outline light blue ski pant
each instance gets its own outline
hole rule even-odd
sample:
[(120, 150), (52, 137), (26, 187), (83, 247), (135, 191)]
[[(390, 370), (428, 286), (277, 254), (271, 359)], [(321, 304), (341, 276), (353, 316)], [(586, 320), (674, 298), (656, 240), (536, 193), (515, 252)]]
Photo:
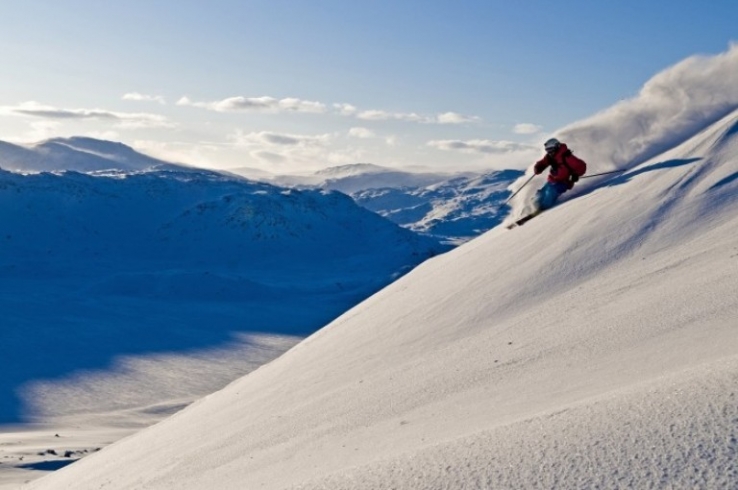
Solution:
[(542, 188), (538, 190), (536, 195), (537, 207), (540, 210), (545, 210), (553, 207), (560, 196), (568, 190), (567, 184), (563, 183), (555, 183), (547, 182)]

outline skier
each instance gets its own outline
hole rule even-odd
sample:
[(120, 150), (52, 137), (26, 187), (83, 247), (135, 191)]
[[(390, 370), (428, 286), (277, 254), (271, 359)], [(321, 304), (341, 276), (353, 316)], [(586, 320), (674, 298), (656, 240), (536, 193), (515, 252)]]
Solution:
[(536, 198), (537, 212), (551, 208), (562, 194), (571, 189), (578, 180), (586, 171), (586, 163), (571, 152), (566, 145), (555, 138), (551, 138), (544, 143), (546, 155), (534, 165), (534, 171), (536, 175), (541, 174), (546, 168), (551, 167), (546, 184), (537, 191)]

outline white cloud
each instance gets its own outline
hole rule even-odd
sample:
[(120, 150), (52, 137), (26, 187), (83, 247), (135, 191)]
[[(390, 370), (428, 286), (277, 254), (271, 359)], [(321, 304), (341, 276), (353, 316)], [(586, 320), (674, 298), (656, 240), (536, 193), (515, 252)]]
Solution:
[(353, 127), (348, 132), (349, 136), (357, 138), (366, 139), (377, 137), (376, 136), (375, 132), (367, 128), (361, 127)]
[(522, 144), (509, 141), (496, 141), (475, 139), (465, 141), (459, 140), (437, 140), (429, 141), (427, 145), (440, 150), (449, 151), (458, 151), (464, 153), (491, 154), (504, 154), (522, 151), (529, 151), (535, 149), (529, 145)]
[(122, 99), (125, 100), (136, 101), (151, 102), (155, 102), (161, 104), (166, 104), (166, 100), (163, 96), (155, 95), (149, 95), (143, 94), (136, 92), (131, 92), (123, 95)]
[(330, 134), (314, 135), (299, 135), (283, 133), (268, 132), (268, 131), (245, 133), (241, 131), (237, 131), (229, 137), (237, 146), (258, 147), (307, 147), (326, 146), (334, 136)]
[(480, 118), (476, 116), (468, 116), (453, 112), (445, 112), (447, 113), (440, 114), (436, 116), (436, 122), (439, 124), (460, 124), (472, 122), (476, 122), (480, 120)]
[(260, 161), (266, 162), (272, 164), (282, 164), (288, 161), (288, 157), (281, 154), (263, 150), (259, 150), (250, 153), (251, 156)]
[[(409, 116), (408, 114), (390, 113), (385, 111), (379, 110), (365, 110), (356, 114), (356, 117), (359, 119), (371, 121), (383, 121), (396, 119), (397, 120), (406, 120)], [(415, 117), (419, 117), (416, 114)]]
[(412, 112), (413, 113), (390, 112), (382, 110), (365, 110), (355, 114), (358, 119), (373, 121), (384, 121), (393, 120), (426, 124), (460, 124), (480, 121), (481, 119), (476, 116), (468, 116), (453, 112), (449, 112), (432, 115), (423, 115)]
[(263, 164), (277, 165), (283, 169), (289, 168), (291, 171), (323, 168), (327, 164), (345, 164), (360, 161), (364, 152), (363, 148), (348, 146), (337, 147), (335, 143), (340, 140), (341, 134), (333, 133), (312, 135), (269, 132), (270, 131), (250, 132), (236, 131), (228, 137), (235, 149), (246, 149), (250, 157)]
[(323, 113), (327, 111), (326, 105), (319, 102), (307, 101), (292, 97), (280, 99), (268, 96), (258, 97), (250, 97), (236, 96), (213, 102), (195, 102), (187, 97), (180, 98), (176, 105), (185, 106), (191, 106), (210, 110), (218, 112), (232, 112), (249, 111), (275, 113), (282, 112), (317, 113)]
[(34, 121), (30, 123), (31, 131), (23, 138), (31, 141), (35, 141), (44, 140), (58, 135), (61, 123), (57, 121), (47, 120), (42, 120), (38, 121)]
[(519, 134), (534, 134), (538, 133), (542, 130), (541, 126), (529, 123), (521, 123), (515, 125), (513, 129), (514, 133)]
[(480, 117), (464, 115), (456, 112), (448, 112), (431, 115), (424, 115), (413, 112), (391, 112), (377, 109), (361, 110), (349, 103), (335, 103), (330, 105), (316, 101), (307, 101), (293, 97), (289, 97), (280, 99), (268, 96), (256, 97), (249, 97), (239, 96), (226, 98), (218, 101), (206, 102), (193, 101), (189, 97), (183, 96), (177, 101), (176, 105), (195, 107), (218, 112), (249, 112), (278, 113), (291, 112), (320, 114), (331, 113), (367, 121), (401, 121), (428, 124), (460, 124), (480, 121)]
[(7, 115), (28, 116), (52, 120), (97, 120), (114, 122), (119, 127), (127, 129), (163, 127), (172, 127), (176, 125), (161, 115), (146, 113), (129, 113), (117, 112), (100, 109), (64, 109), (38, 103), (34, 101), (28, 101), (15, 106), (0, 107), (0, 112)]
[(301, 100), (296, 98), (285, 98), (278, 102), (280, 109), (290, 111), (300, 112), (321, 113), (326, 112), (327, 109), (325, 104), (318, 102)]
[(226, 146), (221, 143), (217, 143), (198, 141), (171, 141), (149, 140), (135, 140), (132, 146), (138, 150), (155, 157), (167, 161), (207, 167), (218, 167), (217, 163), (221, 162), (224, 157), (222, 151)]
[(345, 103), (340, 104), (333, 104), (334, 110), (335, 108), (340, 115), (348, 116), (352, 116), (357, 114), (358, 110), (355, 106)]
[(131, 114), (115, 113), (119, 120), (119, 122), (116, 126), (123, 129), (156, 128), (173, 128), (177, 126), (177, 124), (170, 121), (164, 116), (152, 114), (141, 114), (143, 113)]
[(116, 131), (110, 130), (108, 131), (90, 131), (84, 132), (77, 135), (101, 140), (114, 141), (120, 141), (120, 133)]
[(116, 120), (120, 118), (113, 112), (97, 109), (62, 109), (32, 101), (28, 101), (15, 106), (3, 107), (3, 113), (13, 115), (31, 116), (40, 118), (61, 120), (64, 119), (105, 119)]

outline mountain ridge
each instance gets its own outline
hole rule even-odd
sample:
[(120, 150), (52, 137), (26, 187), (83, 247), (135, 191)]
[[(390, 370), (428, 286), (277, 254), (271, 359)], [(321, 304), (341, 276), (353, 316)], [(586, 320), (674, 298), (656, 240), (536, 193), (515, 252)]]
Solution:
[(86, 137), (76, 136), (67, 138), (52, 138), (30, 145), (18, 145), (6, 142), (0, 142), (0, 168), (11, 171), (32, 173), (43, 172), (66, 171), (88, 172), (114, 170), (130, 171), (156, 169), (185, 170), (187, 166), (168, 162), (145, 155), (122, 143)]
[[(247, 168), (219, 172), (224, 175), (290, 188), (335, 190), (351, 196), (362, 206), (412, 231), (433, 236), (450, 244), (461, 244), (500, 223), (507, 209), (499, 206), (507, 196), (507, 187), (522, 173), (513, 170), (484, 172), (413, 172), (367, 163), (358, 163), (327, 168), (310, 174), (300, 175), (275, 175)], [(28, 146), (20, 146), (0, 141), (0, 168), (16, 172), (52, 172), (75, 171), (88, 174), (109, 175), (160, 170), (201, 172), (203, 169), (167, 162), (145, 155), (122, 143), (78, 136), (67, 138), (53, 138)], [(404, 200), (408, 205), (393, 206)]]
[(243, 172), (244, 176), (254, 176), (257, 180), (300, 188), (312, 188), (336, 190), (348, 194), (360, 205), (410, 230), (431, 236), (453, 245), (461, 244), (491, 229), (502, 222), (509, 209), (503, 205), (509, 194), (509, 186), (524, 173), (517, 170), (500, 170), (456, 173), (412, 172), (369, 164), (351, 164), (327, 169), (309, 175), (260, 177), (250, 172)]

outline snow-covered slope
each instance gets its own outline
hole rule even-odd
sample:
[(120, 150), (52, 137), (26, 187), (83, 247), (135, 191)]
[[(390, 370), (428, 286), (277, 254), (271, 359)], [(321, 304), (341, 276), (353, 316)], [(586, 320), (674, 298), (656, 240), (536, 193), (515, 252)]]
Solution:
[(396, 488), (734, 488), (738, 486), (738, 322), (738, 113), (734, 112), (676, 148), (597, 186), (513, 231), (498, 228), (450, 252), (429, 261), (353, 309), (276, 360), (158, 424), (30, 485), (31, 489), (77, 489)]
[(27, 147), (0, 141), (0, 168), (16, 172), (40, 172), (73, 170), (81, 172), (102, 171), (113, 169), (127, 171), (144, 170), (156, 168), (161, 169), (183, 169), (183, 167), (159, 160), (142, 154), (123, 144), (114, 142), (82, 137), (54, 138)]

